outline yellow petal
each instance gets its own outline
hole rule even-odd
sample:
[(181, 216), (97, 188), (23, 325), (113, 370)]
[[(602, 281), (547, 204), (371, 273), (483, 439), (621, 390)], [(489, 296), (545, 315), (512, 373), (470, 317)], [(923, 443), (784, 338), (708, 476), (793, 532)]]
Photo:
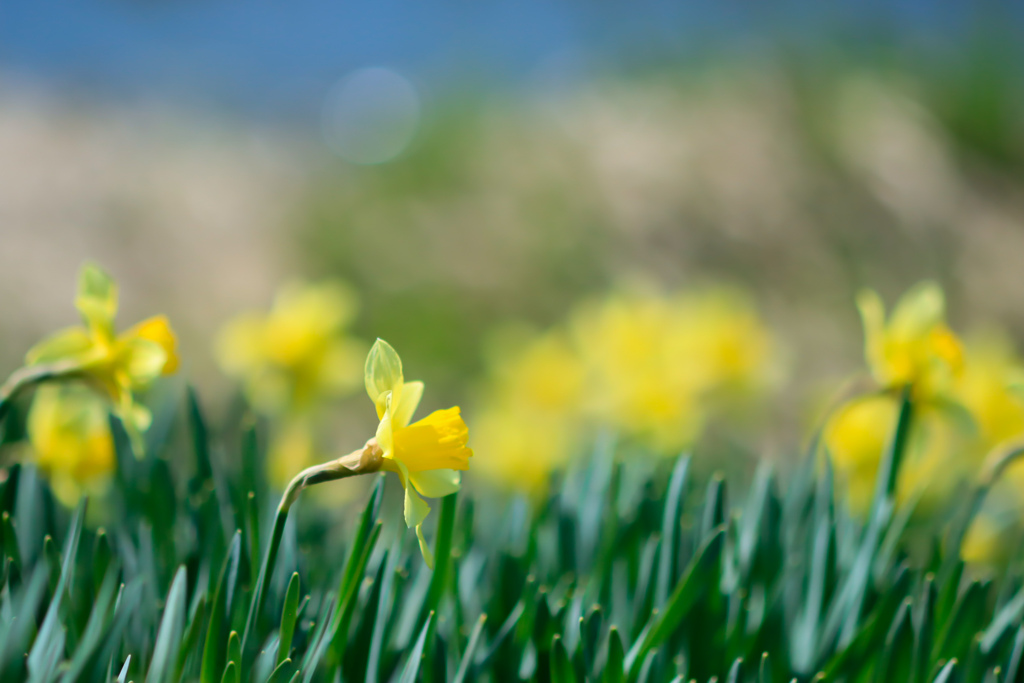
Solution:
[(397, 352), (386, 342), (381, 339), (377, 339), (366, 358), (365, 369), (365, 385), (368, 395), (376, 405), (380, 417), (383, 404), (381, 398), (386, 392), (391, 391), (396, 394), (400, 393), (403, 382), (402, 364)]
[(393, 426), (396, 428), (401, 428), (409, 425), (411, 418), (419, 404), (424, 390), (424, 384), (420, 381), (411, 381), (403, 384), (402, 390), (397, 399), (397, 404), (392, 404)]
[(890, 322), (891, 333), (903, 339), (923, 340), (937, 325), (942, 323), (945, 313), (944, 295), (940, 287), (935, 282), (925, 281), (914, 286), (903, 295), (893, 310)]
[(433, 570), (434, 566), (434, 557), (432, 552), (429, 548), (422, 532), (422, 525), (416, 525), (416, 532), (422, 556), (429, 569)]
[(427, 504), (416, 492), (413, 487), (409, 482), (410, 473), (404, 464), (399, 461), (393, 460), (391, 461), (396, 468), (405, 491), (404, 510), (404, 518), (408, 528), (412, 528), (420, 525), (429, 513), (430, 508)]
[(71, 327), (57, 332), (32, 347), (26, 355), (25, 364), (32, 365), (67, 360), (87, 360), (86, 356), (93, 352), (93, 342), (86, 330), (81, 327)]
[(877, 293), (872, 290), (866, 290), (859, 293), (856, 301), (863, 323), (865, 338), (865, 357), (868, 365), (874, 377), (881, 383), (886, 382), (885, 329), (885, 316), (884, 305)]
[(391, 411), (386, 410), (378, 426), (375, 436), (377, 443), (382, 450), (385, 458), (392, 458), (394, 453), (394, 443)]
[(160, 372), (165, 375), (170, 374), (176, 371), (180, 362), (176, 351), (177, 340), (166, 316), (160, 315), (152, 317), (137, 324), (124, 334), (122, 338), (139, 338), (155, 343), (163, 349), (165, 356), (165, 361)]
[(96, 265), (87, 263), (82, 268), (79, 275), (78, 288), (75, 305), (94, 334), (108, 338), (112, 336), (113, 326), (118, 307), (118, 287), (110, 276)]
[(419, 493), (430, 498), (440, 498), (457, 492), (460, 488), (460, 473), (454, 470), (446, 469), (410, 472), (409, 479)]

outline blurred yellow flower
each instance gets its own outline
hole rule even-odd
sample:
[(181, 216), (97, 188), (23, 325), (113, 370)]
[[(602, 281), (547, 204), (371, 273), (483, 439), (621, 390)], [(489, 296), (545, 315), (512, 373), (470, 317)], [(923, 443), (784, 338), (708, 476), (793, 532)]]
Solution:
[(267, 474), (272, 484), (282, 490), (298, 472), (315, 464), (317, 460), (315, 445), (314, 430), (307, 416), (296, 416), (284, 420), (281, 425), (276, 425), (267, 450)]
[(777, 367), (776, 344), (748, 301), (736, 292), (720, 289), (669, 297), (649, 294), (618, 295), (584, 311), (575, 319), (574, 330), (580, 353), (588, 369), (592, 383), (590, 408), (598, 418), (620, 427), (625, 433), (646, 439), (659, 451), (670, 453), (695, 441), (709, 414), (741, 396), (768, 385)]
[(565, 336), (556, 331), (539, 335), (512, 349), (507, 346), (493, 355), (487, 398), (475, 422), (474, 437), (477, 452), (483, 454), (473, 468), (496, 486), (538, 494), (545, 490), (552, 472), (564, 467), (576, 447), (580, 406), (585, 397), (586, 368)]
[(938, 285), (932, 282), (923, 282), (906, 292), (886, 321), (884, 305), (876, 292), (865, 289), (856, 299), (865, 330), (865, 357), (873, 377), (882, 387), (895, 388), (912, 385), (914, 398), (933, 397), (948, 389), (950, 383), (963, 365), (963, 352), (959, 340), (946, 325), (944, 295)]
[(327, 282), (316, 285), (294, 282), (283, 287), (277, 295), (270, 311), (266, 313), (252, 312), (241, 314), (223, 327), (216, 341), (216, 355), (223, 371), (243, 382), (247, 398), (262, 414), (273, 415), (304, 411), (316, 406), (319, 401), (353, 391), (358, 385), (365, 345), (346, 336), (345, 329), (355, 314), (355, 296), (338, 282)]
[(997, 563), (1008, 555), (1006, 528), (990, 516), (986, 514), (980, 514), (975, 517), (962, 542), (960, 552), (962, 560), (969, 564), (991, 565)]
[(75, 304), (85, 323), (84, 327), (71, 327), (56, 333), (33, 347), (26, 355), (26, 364), (30, 366), (63, 363), (70, 365), (69, 374), (79, 376), (101, 387), (113, 402), (115, 414), (123, 421), (137, 456), (142, 452), (142, 433), (150, 426), (151, 414), (145, 407), (134, 402), (134, 392), (146, 386), (160, 375), (173, 373), (178, 367), (175, 336), (165, 316), (152, 317), (119, 334), (115, 332), (114, 323), (118, 308), (118, 291), (116, 283), (96, 265), (86, 264), (81, 270)]
[(34, 462), (49, 480), (55, 496), (66, 506), (73, 507), (83, 493), (95, 495), (103, 492), (109, 484), (116, 467), (116, 460), (112, 436), (109, 428), (107, 403), (87, 387), (81, 385), (51, 383), (40, 386), (36, 391), (27, 420), (27, 429)]
[(379, 338), (367, 355), (364, 379), (367, 393), (375, 405), (380, 422), (375, 437), (376, 445), (381, 451), (383, 469), (397, 473), (405, 491), (404, 515), (407, 526), (416, 530), (422, 553), (428, 565), (433, 566), (433, 558), (422, 533), (422, 523), (431, 509), (420, 495), (432, 498), (445, 497), (460, 489), (460, 470), (467, 470), (473, 451), (467, 447), (468, 429), (457, 407), (435, 411), (423, 419), (410, 424), (411, 419), (421, 399), (424, 387), (422, 382), (404, 380), (401, 361), (396, 350)]
[(954, 398), (972, 414), (977, 430), (977, 457), (982, 458), (993, 449), (1024, 436), (1024, 395), (1017, 389), (1024, 377), (1024, 367), (1014, 351), (1012, 343), (1002, 331), (986, 330), (967, 338), (963, 370), (956, 379), (953, 389)]
[[(854, 514), (863, 515), (868, 511), (874, 493), (878, 468), (883, 454), (893, 437), (900, 400), (889, 394), (873, 394), (854, 399), (839, 408), (829, 421), (824, 432), (824, 444), (835, 470), (837, 482), (844, 491), (848, 507)], [(916, 411), (897, 481), (897, 501), (906, 502), (921, 494), (927, 503), (941, 498), (955, 483), (957, 475), (964, 473), (964, 463), (954, 461), (954, 457), (966, 444), (963, 434), (943, 407), (926, 404)]]

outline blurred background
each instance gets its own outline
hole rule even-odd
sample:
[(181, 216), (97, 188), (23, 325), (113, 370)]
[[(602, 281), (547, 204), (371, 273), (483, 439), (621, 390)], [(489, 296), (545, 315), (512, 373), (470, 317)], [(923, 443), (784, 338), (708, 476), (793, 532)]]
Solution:
[(492, 358), (511, 330), (566, 327), (585, 303), (628, 288), (672, 292), (716, 285), (745, 291), (772, 336), (778, 368), (761, 409), (766, 452), (792, 452), (806, 433), (813, 405), (861, 365), (862, 334), (853, 299), (860, 287), (874, 286), (889, 303), (914, 282), (931, 277), (944, 285), (956, 327), (998, 322), (1019, 342), (1024, 332), (1024, 8), (1011, 2), (775, 2), (613, 3), (433, 0), (238, 2), (223, 0), (9, 0), (0, 7), (0, 366), (13, 370), (34, 340), (74, 321), (73, 294), (77, 268), (87, 258), (103, 265), (121, 283), (123, 324), (164, 311), (179, 332), (185, 373), (218, 406), (234, 391), (214, 360), (216, 330), (242, 310), (266, 310), (283, 282), (337, 278), (356, 294), (350, 333), (367, 344), (379, 335), (399, 349), (410, 377), (428, 380), (427, 407), (460, 402), (469, 416), (502, 364)]

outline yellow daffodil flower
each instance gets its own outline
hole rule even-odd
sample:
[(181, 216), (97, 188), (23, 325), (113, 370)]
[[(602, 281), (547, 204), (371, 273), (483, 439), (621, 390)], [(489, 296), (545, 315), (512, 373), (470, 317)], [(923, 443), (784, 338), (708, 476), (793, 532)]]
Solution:
[(487, 454), (475, 463), (474, 470), (496, 487), (540, 495), (545, 491), (552, 473), (565, 467), (577, 445), (580, 406), (585, 397), (586, 368), (566, 336), (557, 331), (524, 337), (509, 329), (491, 348), (489, 387), (484, 402), (475, 421), (474, 436), (477, 451)]
[[(854, 514), (863, 515), (868, 511), (873, 496), (878, 469), (883, 454), (893, 437), (899, 406), (899, 399), (889, 394), (873, 394), (854, 399), (841, 406), (828, 422), (824, 434), (824, 444), (835, 469), (837, 481), (843, 488), (848, 506)], [(942, 498), (954, 486), (957, 476), (965, 472), (966, 464), (954, 459), (967, 444), (967, 435), (947, 412), (944, 406), (925, 404), (916, 411), (897, 481), (897, 501), (906, 502), (920, 495), (926, 505)]]
[(865, 357), (873, 378), (881, 386), (882, 392), (855, 398), (839, 408), (826, 425), (824, 441), (840, 481), (845, 483), (848, 503), (854, 512), (865, 513), (873, 495), (875, 477), (884, 451), (893, 435), (899, 403), (895, 390), (909, 386), (914, 407), (907, 448), (900, 468), (897, 496), (902, 502), (922, 493), (924, 502), (934, 502), (950, 489), (956, 478), (970, 473), (971, 460), (954, 456), (968, 451), (975, 431), (972, 417), (955, 392), (956, 384), (965, 372), (964, 352), (958, 337), (946, 326), (944, 296), (935, 283), (925, 282), (914, 287), (902, 297), (887, 320), (881, 299), (872, 291), (861, 292), (857, 301), (865, 331)]
[(119, 334), (115, 332), (114, 323), (118, 307), (118, 291), (116, 283), (96, 265), (88, 264), (81, 270), (75, 304), (83, 319), (85, 326), (67, 328), (42, 341), (28, 352), (25, 363), (29, 366), (60, 364), (67, 367), (63, 374), (81, 377), (99, 386), (112, 400), (115, 412), (124, 424), (137, 456), (142, 452), (142, 434), (151, 423), (151, 414), (145, 407), (135, 402), (133, 393), (145, 387), (159, 376), (174, 373), (179, 362), (176, 352), (176, 338), (165, 316), (152, 317)]
[(953, 395), (971, 414), (976, 424), (978, 440), (977, 455), (981, 459), (990, 451), (1010, 441), (1024, 437), (1024, 396), (1016, 389), (1024, 377), (1024, 365), (1016, 355), (1011, 341), (1002, 332), (995, 330), (986, 330), (970, 337), (965, 347), (965, 360), (963, 370), (956, 379), (953, 389)]
[(912, 385), (914, 398), (932, 397), (946, 390), (963, 363), (963, 352), (959, 340), (945, 323), (945, 305), (942, 290), (934, 282), (924, 282), (909, 290), (900, 300), (886, 321), (884, 305), (877, 293), (867, 290), (858, 295), (857, 303), (865, 330), (865, 356), (873, 377), (882, 387), (895, 388)]
[(283, 287), (276, 296), (271, 310), (266, 313), (244, 313), (225, 325), (217, 338), (216, 355), (221, 366), (226, 373), (243, 381), (247, 398), (260, 412), (271, 416), (305, 411), (315, 407), (319, 401), (351, 392), (358, 386), (365, 345), (347, 337), (344, 331), (356, 313), (355, 296), (337, 281), (312, 285), (294, 281)]
[(73, 507), (83, 493), (97, 494), (106, 489), (116, 468), (116, 458), (108, 420), (108, 409), (105, 401), (88, 388), (80, 385), (51, 383), (40, 386), (34, 396), (27, 422), (27, 429), (34, 462), (49, 480), (55, 496), (66, 506)]
[(774, 341), (747, 300), (732, 290), (712, 290), (670, 297), (652, 294), (616, 295), (597, 306), (586, 309), (573, 322), (577, 345), (591, 375), (590, 408), (597, 418), (650, 442), (658, 451), (668, 454), (690, 444), (700, 435), (709, 415), (755, 389), (770, 386), (778, 366)]
[(409, 528), (415, 528), (424, 558), (431, 567), (434, 560), (422, 533), (422, 523), (431, 509), (420, 495), (436, 499), (454, 493), (460, 489), (460, 471), (467, 470), (473, 451), (467, 447), (468, 429), (457, 407), (436, 411), (416, 422), (410, 422), (422, 396), (424, 385), (420, 381), (405, 382), (401, 361), (396, 351), (383, 340), (378, 339), (367, 356), (365, 367), (365, 386), (370, 399), (374, 402), (380, 422), (375, 437), (375, 445), (382, 457), (381, 468), (398, 474), (405, 491), (405, 522)]

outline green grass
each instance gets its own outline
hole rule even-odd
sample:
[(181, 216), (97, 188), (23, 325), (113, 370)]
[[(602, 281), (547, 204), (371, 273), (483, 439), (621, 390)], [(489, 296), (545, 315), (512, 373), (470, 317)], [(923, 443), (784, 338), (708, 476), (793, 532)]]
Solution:
[[(116, 512), (104, 530), (88, 526), (85, 502), (72, 512), (60, 509), (32, 467), (12, 465), (0, 492), (3, 565), (0, 595), (0, 681), (294, 682), (533, 681), (650, 683), (668, 681), (1015, 681), (1024, 679), (1024, 583), (1019, 566), (987, 579), (972, 578), (959, 559), (957, 534), (974, 506), (953, 507), (942, 524), (915, 526), (915, 544), (931, 550), (909, 554), (904, 537), (912, 517), (893, 505), (893, 490), (912, 407), (905, 403), (867, 520), (851, 519), (835, 498), (829, 471), (809, 457), (781, 482), (767, 465), (759, 468), (747, 491), (734, 498), (722, 476), (698, 481), (688, 457), (644, 469), (617, 461), (611, 440), (601, 440), (587, 464), (571, 472), (539, 503), (451, 495), (434, 506), (431, 541), (438, 557), (433, 573), (422, 563), (413, 534), (400, 526), (380, 475), (361, 511), (354, 512), (348, 535), (332, 531), (310, 501), (300, 501), (285, 531), (263, 602), (250, 617), (254, 588), (278, 500), (258, 475), (261, 455), (255, 428), (211, 444), (203, 414), (191, 393), (185, 401), (159, 412), (145, 459), (134, 459), (121, 426), (113, 419), (119, 458), (118, 482), (108, 502)], [(239, 444), (238, 458), (227, 458), (222, 442)]]

